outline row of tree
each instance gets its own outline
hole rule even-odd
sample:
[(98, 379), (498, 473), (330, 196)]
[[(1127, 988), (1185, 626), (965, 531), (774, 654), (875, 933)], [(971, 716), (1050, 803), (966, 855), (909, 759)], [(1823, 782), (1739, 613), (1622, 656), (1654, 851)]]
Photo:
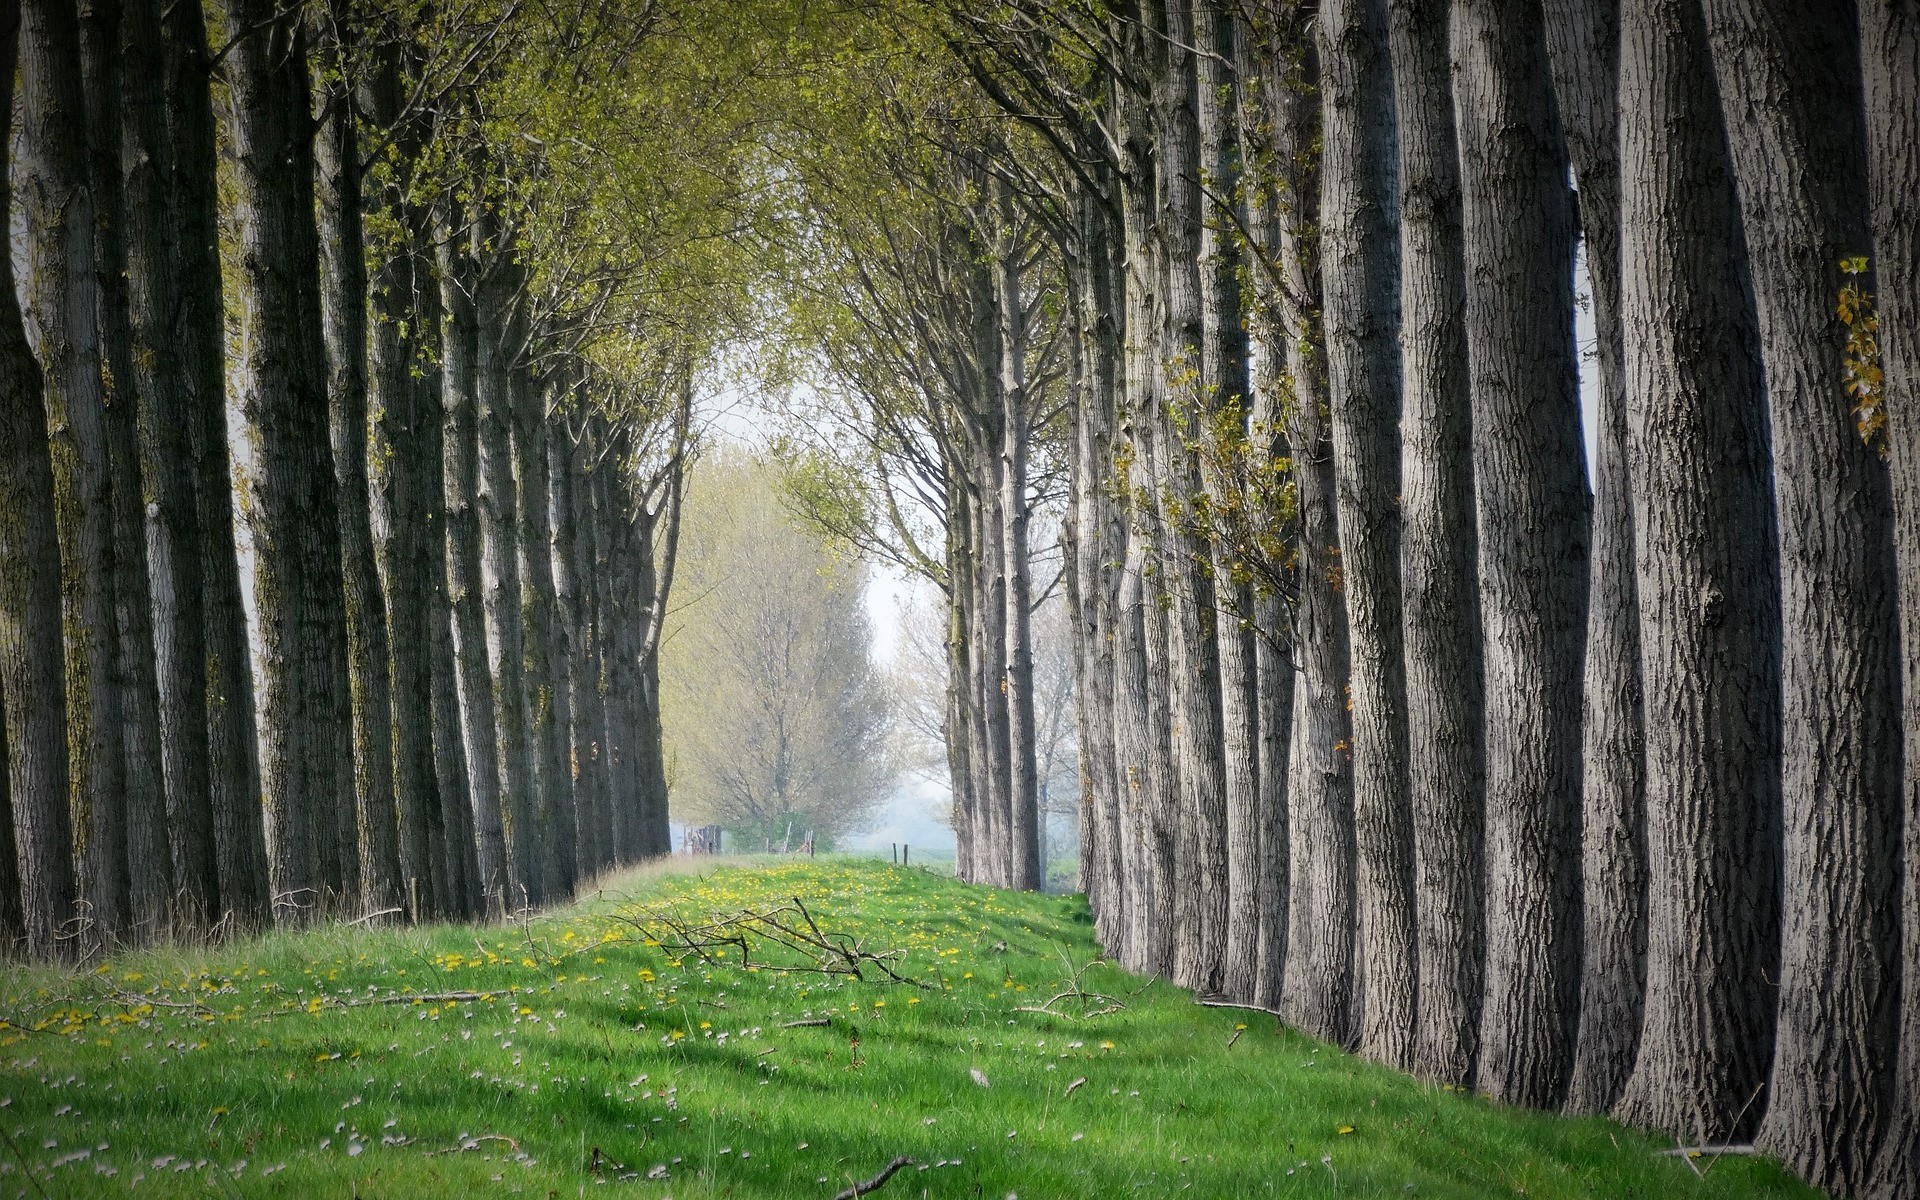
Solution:
[[(733, 284), (699, 239), (730, 212), (696, 194), (681, 209), (656, 203), (660, 172), (711, 128), (631, 126), (663, 93), (598, 86), (625, 69), (675, 74), (649, 6), (527, 16), (517, 7), (231, 1), (210, 31), (198, 0), (28, 0), (0, 18), (0, 65), (22, 119), (3, 197), (18, 198), (25, 251), (0, 264), (0, 636), (0, 936), (9, 952), (68, 959), (119, 943), (344, 915), (483, 916), (569, 895), (580, 878), (669, 849), (656, 665), (692, 426), (694, 379)], [(702, 289), (694, 320), (660, 321), (659, 296)], [(588, 166), (568, 163), (572, 134), (613, 129)], [(245, 438), (229, 442), (230, 401)]]
[[(1083, 5), (1006, 0), (915, 10), (922, 82), (861, 93), (891, 189), (878, 206), (847, 164), (810, 182), (821, 227), (807, 289), (836, 288), (842, 317), (823, 354), (851, 431), (827, 461), (880, 467), (879, 482), (822, 489), (816, 513), (942, 583), (953, 614), (947, 735), (967, 877), (1029, 885), (992, 821), (1025, 822), (1020, 777), (1001, 786), (998, 753), (1021, 761), (1021, 515), (1050, 484), (1017, 472), (1044, 461), (1067, 486), (1064, 585), (1078, 630), (1083, 875), (1103, 944), (1128, 966), (1263, 1009), (1383, 1062), (1512, 1103), (1606, 1113), (1702, 1142), (1746, 1135), (1835, 1193), (1920, 1195), (1920, 411), (1915, 412), (1920, 158), (1920, 13), (1906, 0), (1813, 4), (1795, 0), (1107, 0)], [(1591, 303), (1594, 458), (1583, 456), (1576, 308)]]

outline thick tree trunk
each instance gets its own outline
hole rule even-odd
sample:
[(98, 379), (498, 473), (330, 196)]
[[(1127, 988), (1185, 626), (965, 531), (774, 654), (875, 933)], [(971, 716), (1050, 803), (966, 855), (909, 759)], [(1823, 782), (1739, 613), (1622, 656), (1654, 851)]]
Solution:
[(16, 176), (30, 249), (28, 274), (22, 286), (41, 361), (52, 444), (55, 514), (60, 531), (62, 588), (73, 845), (87, 921), (78, 934), (84, 948), (108, 944), (125, 932), (129, 920), (124, 791), (123, 733), (117, 646), (113, 493), (98, 324), (94, 209), (87, 177), (87, 147), (78, 22), (72, 5), (37, 0), (21, 7), (21, 82), (23, 123)]
[[(25, 924), (14, 830), (14, 820), (8, 782), (11, 770), (6, 731), (6, 709), (4, 691), (0, 689), (0, 952), (16, 957), (25, 949)], [(9, 48), (0, 60), (10, 63), (17, 57)]]
[(1485, 647), (1487, 946), (1479, 1086), (1498, 1100), (1544, 1108), (1561, 1103), (1569, 1070), (1579, 999), (1580, 674), (1585, 636), (1589, 527), (1572, 338), (1572, 225), (1565, 150), (1557, 123), (1540, 12), (1524, 0), (1463, 0), (1454, 8), (1452, 35), (1460, 139), (1475, 480)]
[(1004, 578), (1004, 655), (1001, 665), (1008, 722), (1009, 777), (1006, 885), (1021, 890), (1039, 890), (1044, 882), (1041, 840), (1032, 643), (1032, 581), (1029, 557), (1028, 445), (1031, 434), (1031, 400), (1027, 388), (1025, 356), (1027, 351), (1026, 305), (1017, 257), (1023, 252), (1016, 237), (1011, 200), (1003, 198), (1001, 212), (1004, 243), (994, 258), (994, 281), (1001, 323), (999, 363), (1001, 411), (999, 453), (1001, 574)]
[[(321, 89), (320, 101), (328, 119), (314, 142), (318, 173), (329, 428), (336, 485), (351, 698), (352, 761), (360, 874), (350, 882), (366, 911), (382, 910), (405, 902), (394, 787), (395, 698), (393, 693), (387, 604), (376, 562), (368, 468), (368, 285), (362, 211), (361, 159), (355, 98), (343, 80), (350, 68), (336, 29), (326, 48), (334, 78)], [(398, 329), (386, 324), (375, 335), (385, 373), (408, 369)], [(398, 398), (388, 386), (381, 397), (382, 409)]]
[(89, 184), (94, 198), (96, 297), (107, 440), (113, 484), (114, 592), (116, 621), (117, 685), (122, 707), (126, 855), (129, 869), (129, 938), (145, 941), (164, 934), (174, 924), (172, 867), (161, 766), (162, 743), (147, 542), (138, 413), (147, 400), (138, 391), (128, 277), (127, 200), (121, 170), (122, 109), (121, 6), (118, 0), (88, 0), (80, 9), (80, 38), (89, 150)]
[(1446, 7), (1435, 0), (1394, 0), (1389, 31), (1399, 132), (1401, 328), (1404, 379), (1402, 499), (1405, 526), (1401, 545), (1409, 774), (1418, 915), (1419, 1006), (1412, 1068), (1421, 1077), (1452, 1086), (1470, 1086), (1477, 1062), (1482, 983), (1484, 891), (1482, 679), (1472, 461), (1472, 426), (1464, 320), (1465, 290), (1459, 169), (1446, 46)]
[(277, 13), (266, 0), (233, 4), (227, 12), (233, 141), (239, 166), (237, 210), (242, 255), (242, 309), (249, 332), (243, 366), (242, 408), (253, 445), (255, 579), (263, 680), (264, 793), (270, 821), (276, 907), (293, 921), (323, 913), (349, 878), (349, 849), (340, 838), (342, 812), (350, 811), (342, 741), (351, 725), (340, 703), (346, 629), (336, 481), (326, 419), (325, 355), (320, 344), (321, 304), (304, 29), (297, 14)]
[(601, 468), (593, 473), (596, 496), (596, 532), (599, 553), (594, 572), (601, 582), (596, 624), (607, 633), (602, 647), (609, 773), (609, 824), (613, 865), (627, 865), (635, 860), (634, 844), (640, 821), (636, 809), (639, 774), (635, 743), (635, 674), (638, 667), (633, 658), (635, 606), (627, 570), (634, 520), (624, 478), (623, 439), (618, 430), (605, 430), (608, 447)]
[(162, 8), (168, 145), (173, 163), (168, 189), (173, 201), (171, 232), (178, 273), (178, 301), (171, 313), (171, 346), (181, 366), (199, 531), (198, 558), (205, 637), (208, 774), (215, 867), (218, 881), (218, 915), (243, 931), (264, 928), (272, 919), (269, 865), (263, 830), (262, 782), (249, 637), (234, 530), (233, 466), (227, 438), (224, 305), (219, 254), (215, 130), (210, 91), (212, 71), (205, 18), (200, 0), (173, 0)]
[(593, 465), (598, 443), (591, 420), (586, 423), (574, 468), (572, 501), (577, 539), (575, 574), (578, 583), (579, 631), (573, 672), (575, 743), (582, 783), (580, 817), (593, 853), (582, 866), (598, 874), (613, 862), (614, 850), (610, 811), (611, 801), (606, 703), (604, 686), (606, 629), (600, 624), (600, 594), (606, 583), (597, 568), (603, 516), (596, 501), (598, 493), (596, 475), (606, 467)]
[[(77, 885), (72, 854), (60, 553), (55, 522), (55, 482), (42, 374), (29, 345), (15, 291), (11, 255), (0, 257), (0, 695), (12, 698), (4, 706), (10, 822), (27, 956), (40, 960), (72, 956), (79, 948), (64, 935), (77, 915)], [(11, 123), (20, 22), (0, 19), (0, 95), (0, 217), (10, 229), (12, 192), (5, 163), (14, 144)]]
[(453, 621), (468, 775), (471, 790), (478, 883), (484, 911), (497, 915), (507, 910), (509, 879), (504, 838), (498, 732), (485, 619), (480, 527), (478, 512), (478, 452), (476, 379), (478, 325), (475, 310), (476, 279), (470, 259), (456, 243), (456, 230), (443, 231), (439, 252), (442, 302), (445, 314), (442, 348), (443, 378), (443, 452), (447, 555), (446, 588)]
[(1889, 454), (1892, 469), (1901, 624), (1904, 755), (1904, 851), (1902, 920), (1902, 1004), (1892, 1109), (1870, 1185), (1874, 1195), (1903, 1200), (1920, 1196), (1920, 5), (1911, 0), (1871, 0), (1860, 5), (1860, 35), (1867, 118), (1869, 181)]
[(1860, 77), (1851, 5), (1708, 0), (1704, 8), (1745, 227), (1770, 408), (1784, 629), (1782, 662), (1784, 859), (1778, 1035), (1761, 1144), (1817, 1186), (1844, 1194), (1863, 1186), (1882, 1127), (1897, 983), (1898, 748), (1896, 606), (1888, 481), (1885, 469), (1862, 441), (1840, 393), (1846, 332), (1834, 315), (1843, 259), (1869, 251)]
[(1643, 722), (1633, 516), (1628, 480), (1628, 441), (1620, 310), (1621, 226), (1617, 107), (1620, 25), (1618, 0), (1590, 4), (1555, 0), (1546, 6), (1546, 31), (1558, 105), (1576, 175), (1578, 222), (1593, 305), (1599, 375), (1596, 461), (1588, 465), (1594, 488), (1593, 538), (1583, 710), (1583, 799), (1584, 961), (1578, 1038), (1566, 1106), (1571, 1113), (1608, 1112), (1632, 1071), (1641, 1022), (1647, 917)]
[(1415, 953), (1414, 854), (1408, 782), (1407, 692), (1402, 644), (1397, 235), (1395, 117), (1384, 0), (1335, 0), (1320, 9), (1324, 149), (1320, 209), (1330, 416), (1337, 494), (1342, 584), (1351, 650), (1350, 683), (1361, 1023), (1358, 1033), (1361, 1053), (1403, 1070), (1413, 1066), (1418, 972)]
[(478, 513), (481, 550), (480, 565), (494, 726), (498, 740), (498, 776), (507, 855), (503, 877), (510, 912), (540, 898), (540, 848), (534, 824), (536, 807), (525, 671), (518, 542), (518, 526), (511, 432), (514, 415), (514, 375), (522, 331), (517, 317), (519, 276), (516, 266), (502, 257), (486, 267), (478, 285), (475, 387), (478, 439)]
[(124, 180), (127, 281), (133, 345), (131, 382), (140, 395), (137, 417), (141, 474), (149, 498), (144, 543), (148, 547), (160, 739), (158, 750), (170, 860), (170, 901), (183, 928), (205, 928), (219, 913), (209, 769), (207, 641), (202, 593), (202, 539), (193, 469), (191, 381), (186, 377), (173, 322), (181, 308), (180, 275), (172, 239), (176, 202), (169, 185), (174, 162), (167, 136), (163, 48), (156, 0), (126, 0), (118, 42), (123, 102), (118, 163)]
[[(1627, 0), (1622, 18), (1620, 88), (1632, 101), (1622, 119), (1622, 300), (1640, 623), (1640, 658), (1649, 694), (1661, 700), (1661, 719), (1648, 727), (1646, 812), (1647, 914), (1645, 1021), (1633, 1075), (1617, 1108), (1626, 1120), (1708, 1143), (1733, 1138), (1765, 1079), (1773, 1030), (1770, 985), (1777, 961), (1779, 808), (1779, 612), (1763, 383), (1728, 154), (1698, 9), (1677, 0)], [(1635, 1009), (1590, 998), (1583, 1019), (1631, 1019)], [(1584, 1036), (1632, 1044), (1631, 1026)]]
[(563, 724), (569, 790), (573, 798), (573, 856), (578, 878), (585, 880), (599, 871), (598, 810), (600, 801), (595, 755), (599, 738), (597, 712), (597, 670), (592, 665), (591, 605), (583, 599), (583, 590), (590, 587), (590, 569), (582, 569), (582, 546), (591, 518), (584, 504), (579, 462), (563, 414), (556, 413), (547, 425), (550, 492), (553, 518), (552, 559), (557, 615), (556, 687), (564, 683), (568, 718)]

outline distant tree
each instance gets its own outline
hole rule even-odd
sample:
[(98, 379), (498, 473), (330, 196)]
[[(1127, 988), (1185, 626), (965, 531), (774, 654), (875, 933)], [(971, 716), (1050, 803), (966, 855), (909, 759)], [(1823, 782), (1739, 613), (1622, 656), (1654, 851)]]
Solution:
[(887, 752), (892, 720), (883, 674), (871, 658), (871, 628), (863, 604), (866, 567), (839, 561), (822, 541), (802, 529), (782, 506), (776, 473), (737, 455), (723, 454), (697, 471), (689, 494), (680, 587), (686, 606), (669, 618), (661, 665), (664, 723), (673, 771), (675, 811), (685, 818), (719, 823), (750, 840), (798, 841), (810, 830), (826, 843), (855, 830), (886, 795), (895, 774)]

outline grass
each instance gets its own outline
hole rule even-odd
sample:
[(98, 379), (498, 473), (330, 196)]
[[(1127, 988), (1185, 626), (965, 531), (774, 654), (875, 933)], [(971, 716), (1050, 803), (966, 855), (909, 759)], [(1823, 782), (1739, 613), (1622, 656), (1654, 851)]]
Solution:
[[(1679, 1160), (1616, 1124), (1518, 1111), (1413, 1081), (1287, 1031), (1260, 1014), (1196, 1007), (1184, 993), (1100, 966), (1082, 900), (972, 889), (918, 868), (825, 859), (627, 875), (584, 902), (513, 927), (289, 932), (215, 950), (129, 953), (86, 975), (16, 970), (0, 978), (0, 1195), (53, 1198), (108, 1194), (284, 1197), (585, 1196), (603, 1187), (636, 1197), (828, 1198), (904, 1154), (918, 1160), (881, 1188), (880, 1197), (1467, 1196), (1812, 1197), (1764, 1159)], [(805, 960), (762, 944), (743, 968), (680, 952), (647, 910), (697, 917), (782, 904), (797, 895), (827, 934), (855, 936), (930, 988), (888, 982), (867, 962), (861, 979), (771, 969)], [(1077, 975), (1082, 988), (1120, 998), (1124, 1010), (1085, 1018), (1030, 1013)], [(417, 999), (444, 992), (501, 992), (466, 1002)]]

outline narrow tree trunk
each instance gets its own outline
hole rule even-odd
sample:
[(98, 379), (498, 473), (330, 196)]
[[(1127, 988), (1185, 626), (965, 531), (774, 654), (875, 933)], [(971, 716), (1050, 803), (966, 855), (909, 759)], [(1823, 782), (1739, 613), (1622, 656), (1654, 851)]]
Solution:
[(1556, 0), (1546, 6), (1546, 30), (1558, 104), (1577, 181), (1577, 215), (1593, 306), (1599, 375), (1596, 461), (1589, 465), (1594, 491), (1593, 538), (1583, 710), (1583, 799), (1584, 961), (1578, 1038), (1566, 1106), (1570, 1113), (1608, 1112), (1632, 1072), (1642, 1013), (1647, 915), (1643, 722), (1632, 504), (1628, 483), (1627, 422), (1620, 312), (1621, 220), (1617, 117), (1620, 21), (1618, 0), (1587, 4)]
[(212, 66), (200, 0), (174, 0), (163, 7), (167, 136), (173, 164), (168, 189), (173, 201), (171, 232), (178, 273), (179, 298), (171, 313), (171, 346), (181, 365), (198, 530), (198, 558), (205, 637), (208, 773), (219, 917), (231, 918), (238, 931), (261, 929), (272, 921), (269, 865), (263, 830), (262, 779), (249, 637), (234, 530), (233, 466), (227, 438), (224, 304), (219, 256), (215, 129), (210, 93)]
[(1867, 118), (1869, 180), (1889, 453), (1892, 469), (1901, 623), (1904, 754), (1904, 848), (1902, 920), (1902, 1005), (1892, 1111), (1869, 1187), (1874, 1195), (1896, 1200), (1920, 1197), (1920, 150), (1920, 7), (1911, 0), (1877, 0), (1860, 4), (1860, 34)]
[(573, 884), (573, 842), (571, 780), (564, 770), (566, 730), (560, 721), (562, 702), (556, 679), (554, 589), (552, 558), (546, 412), (554, 380), (530, 378), (530, 372), (518, 372), (512, 433), (518, 490), (520, 593), (524, 643), (523, 671), (529, 690), (527, 699), (534, 802), (534, 849), (541, 855), (539, 900), (570, 898)]
[(635, 810), (638, 777), (634, 743), (634, 663), (626, 652), (634, 646), (632, 627), (634, 611), (629, 581), (625, 573), (634, 520), (624, 479), (623, 440), (617, 430), (603, 430), (608, 447), (600, 468), (594, 472), (598, 553), (594, 574), (601, 582), (596, 623), (606, 633), (602, 651), (609, 773), (609, 826), (612, 861), (617, 866), (634, 862), (633, 841), (639, 822)]
[(1330, 414), (1337, 496), (1342, 582), (1351, 650), (1350, 699), (1357, 871), (1361, 1053), (1403, 1070), (1413, 1067), (1418, 970), (1415, 955), (1414, 854), (1408, 783), (1407, 690), (1402, 648), (1397, 211), (1394, 107), (1384, 0), (1334, 0), (1320, 12), (1324, 149), (1320, 207)]
[[(6, 731), (6, 708), (4, 691), (0, 689), (0, 952), (16, 958), (25, 947), (26, 931), (18, 865), (10, 787), (11, 766)], [(0, 59), (10, 64), (18, 57), (9, 47)]]
[(1433, 0), (1394, 0), (1389, 31), (1399, 129), (1401, 327), (1404, 379), (1402, 503), (1405, 523), (1401, 545), (1409, 774), (1418, 912), (1419, 1011), (1412, 1069), (1422, 1077), (1452, 1086), (1470, 1086), (1476, 1068), (1483, 973), (1484, 888), (1482, 683), (1473, 491), (1471, 402), (1468, 388), (1460, 181), (1446, 47), (1446, 8)]
[[(0, 695), (12, 698), (4, 706), (10, 822), (27, 956), (40, 961), (75, 955), (74, 941), (64, 938), (77, 914), (77, 888), (72, 851), (60, 557), (55, 518), (55, 482), (42, 374), (28, 343), (15, 288), (11, 255), (0, 256)], [(0, 218), (11, 228), (12, 194), (5, 162), (14, 144), (11, 123), (20, 23), (0, 19), (0, 95)]]
[(171, 900), (183, 928), (204, 929), (220, 913), (210, 775), (207, 650), (201, 559), (204, 555), (193, 467), (191, 386), (173, 323), (182, 308), (177, 252), (172, 242), (177, 201), (169, 187), (174, 165), (167, 134), (163, 47), (156, 0), (126, 0), (118, 45), (124, 104), (118, 162), (124, 178), (127, 277), (133, 344), (131, 381), (141, 397), (137, 415), (141, 473), (149, 498), (144, 540), (149, 552), (160, 742), (158, 749), (170, 859)]
[(1498, 1100), (1544, 1108), (1563, 1099), (1579, 1002), (1580, 673), (1584, 643), (1589, 528), (1572, 339), (1572, 231), (1565, 150), (1557, 124), (1540, 13), (1524, 0), (1463, 0), (1454, 9), (1452, 34), (1461, 155), (1475, 481), (1486, 658), (1486, 753), (1487, 964), (1478, 1086)]
[(562, 748), (569, 762), (566, 776), (574, 805), (572, 830), (574, 867), (582, 880), (598, 872), (598, 795), (594, 758), (596, 743), (593, 687), (598, 673), (590, 669), (590, 609), (581, 596), (589, 584), (580, 564), (584, 517), (575, 447), (568, 433), (564, 414), (556, 413), (546, 425), (553, 527), (552, 559), (557, 615), (556, 687), (565, 686), (567, 719), (562, 726), (567, 739)]
[[(355, 98), (345, 78), (351, 69), (340, 39), (351, 34), (335, 28), (326, 46), (332, 78), (321, 90), (321, 105), (328, 117), (314, 144), (318, 170), (329, 430), (336, 483), (351, 696), (352, 760), (360, 873), (350, 882), (366, 912), (385, 909), (405, 902), (395, 801), (394, 750), (395, 715), (387, 604), (376, 562), (368, 468), (368, 298), (360, 152)], [(374, 339), (386, 375), (409, 368), (397, 328), (383, 322)], [(399, 398), (389, 385), (380, 397), (383, 412)], [(383, 291), (394, 282), (383, 278)]]
[(79, 28), (72, 5), (36, 0), (21, 9), (21, 80), (23, 124), (16, 177), (23, 202), (30, 271), (21, 288), (36, 335), (52, 438), (55, 514), (59, 526), (70, 756), (69, 778), (73, 844), (87, 921), (79, 933), (84, 948), (109, 944), (126, 930), (128, 918), (122, 710), (117, 647), (113, 494), (98, 325), (95, 224), (87, 171), (87, 130), (82, 92)]
[(453, 622), (468, 776), (472, 792), (476, 869), (484, 911), (497, 915), (506, 911), (509, 881), (503, 826), (498, 733), (484, 611), (484, 588), (478, 508), (478, 446), (475, 372), (478, 352), (474, 289), (477, 285), (471, 261), (455, 242), (457, 230), (445, 230), (439, 251), (442, 303), (446, 313), (442, 347), (443, 377), (443, 451), (447, 557), (446, 586)]
[[(1649, 693), (1660, 698), (1661, 719), (1648, 727), (1646, 808), (1647, 902), (1645, 1021), (1634, 1071), (1616, 1110), (1627, 1120), (1709, 1143), (1736, 1137), (1765, 1078), (1773, 1032), (1771, 987), (1777, 964), (1779, 816), (1779, 610), (1763, 383), (1725, 134), (1720, 123), (1708, 49), (1697, 8), (1676, 0), (1627, 0), (1622, 17), (1620, 88), (1632, 101), (1621, 117), (1623, 293), (1634, 532), (1638, 537), (1639, 655)], [(1585, 1019), (1632, 1018), (1634, 1009), (1589, 1000)], [(1588, 1035), (1631, 1045), (1632, 1027)]]
[(1703, 5), (1743, 215), (1770, 408), (1782, 597), (1784, 881), (1777, 1044), (1760, 1144), (1818, 1187), (1844, 1194), (1863, 1187), (1882, 1128), (1897, 986), (1898, 731), (1897, 616), (1887, 471), (1860, 439), (1840, 392), (1847, 333), (1835, 316), (1843, 258), (1868, 252), (1866, 170), (1858, 53), (1850, 6), (1710, 1)]
[(1000, 209), (1003, 242), (994, 258), (994, 278), (1001, 324), (999, 361), (1001, 413), (999, 456), (1001, 574), (1005, 577), (1003, 673), (1008, 720), (1009, 766), (1007, 886), (1022, 890), (1039, 890), (1044, 882), (1044, 865), (1040, 848), (1042, 816), (1040, 812), (1032, 644), (1032, 582), (1029, 554), (1028, 444), (1031, 436), (1031, 402), (1026, 377), (1026, 303), (1017, 259), (1021, 252), (1011, 198), (1002, 195)]
[(518, 528), (511, 431), (514, 416), (513, 375), (519, 344), (517, 268), (502, 258), (487, 267), (478, 285), (475, 387), (478, 438), (480, 563), (493, 717), (498, 740), (497, 770), (505, 830), (507, 907), (512, 912), (541, 896), (531, 737), (528, 720), (518, 545)]
[(90, 187), (94, 198), (97, 314), (105, 407), (105, 427), (113, 485), (114, 584), (118, 691), (121, 695), (129, 917), (128, 936), (144, 942), (172, 927), (173, 877), (161, 766), (162, 744), (147, 543), (138, 414), (147, 399), (138, 392), (128, 278), (127, 199), (121, 172), (122, 107), (121, 6), (117, 0), (91, 0), (81, 6), (80, 39), (88, 134)]
[(253, 524), (263, 686), (264, 793), (271, 822), (275, 900), (291, 919), (307, 919), (324, 910), (349, 869), (339, 818), (348, 808), (342, 741), (347, 723), (339, 701), (346, 631), (336, 481), (326, 425), (325, 356), (320, 345), (321, 307), (304, 29), (298, 15), (275, 11), (267, 0), (242, 0), (227, 11), (233, 142), (238, 163), (236, 208), (242, 252), (242, 308), (249, 335), (243, 369), (242, 407), (252, 442), (257, 510)]
[(606, 583), (596, 568), (603, 518), (596, 500), (598, 492), (596, 476), (605, 466), (593, 464), (598, 445), (590, 419), (583, 426), (582, 440), (575, 457), (572, 500), (577, 537), (575, 574), (578, 590), (580, 640), (576, 643), (573, 676), (576, 754), (584, 754), (577, 764), (582, 780), (580, 820), (592, 823), (587, 835), (593, 852), (584, 864), (595, 873), (603, 872), (613, 860), (614, 850), (610, 810), (611, 800), (606, 703), (604, 683), (606, 629), (600, 624), (600, 594)]

